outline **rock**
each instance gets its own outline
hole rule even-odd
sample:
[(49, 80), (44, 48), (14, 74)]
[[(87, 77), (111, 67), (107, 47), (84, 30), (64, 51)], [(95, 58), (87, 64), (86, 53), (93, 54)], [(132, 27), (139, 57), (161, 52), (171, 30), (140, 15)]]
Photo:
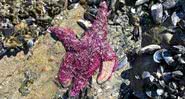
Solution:
[(185, 46), (185, 35), (183, 33), (179, 32), (178, 32), (174, 34), (172, 39), (170, 43), (176, 45), (181, 45)]
[(149, 97), (152, 97), (152, 91), (146, 91), (146, 95)]
[(12, 35), (14, 31), (14, 29), (12, 28), (6, 28), (2, 30), (3, 35), (6, 37), (8, 37)]
[(129, 64), (128, 61), (128, 59), (126, 55), (125, 56), (123, 59), (123, 60), (120, 61), (118, 65), (117, 70), (121, 69), (122, 68), (128, 64)]
[(142, 38), (142, 30), (140, 26), (135, 26), (132, 32), (133, 36), (132, 39), (136, 41), (143, 39)]
[(163, 13), (163, 8), (162, 4), (158, 3), (153, 5), (152, 4), (151, 10), (151, 14), (153, 19), (155, 23), (162, 23)]
[(172, 74), (172, 76), (176, 77), (180, 77), (178, 76), (182, 77), (183, 75), (184, 74), (180, 71), (173, 71)]
[(140, 5), (149, 1), (150, 0), (137, 0), (135, 4), (136, 6)]
[(31, 39), (27, 41), (27, 47), (30, 48), (34, 46), (34, 41), (35, 40)]
[(185, 20), (181, 20), (179, 23), (180, 28), (184, 29), (185, 31)]
[(163, 77), (164, 81), (168, 82), (169, 81), (172, 79), (172, 73), (170, 72), (165, 72), (164, 74), (163, 72)]
[(4, 55), (5, 54), (7, 50), (3, 48), (1, 48), (0, 51), (0, 57)]
[(161, 43), (170, 44), (171, 39), (173, 38), (173, 34), (169, 33), (165, 33), (161, 35), (163, 42)]
[(175, 7), (176, 3), (177, 0), (166, 0), (166, 1), (162, 3), (162, 4), (165, 9), (169, 9)]
[(142, 75), (143, 80), (144, 79), (147, 78), (151, 76), (150, 72), (146, 71), (144, 71)]
[(144, 92), (140, 91), (134, 91), (133, 94), (134, 95), (138, 98), (141, 99), (147, 99), (147, 97)]
[(121, 77), (124, 79), (129, 79), (129, 73), (130, 73), (132, 69), (129, 69), (121, 73)]
[(0, 40), (0, 57), (4, 54), (6, 53), (6, 49), (4, 49), (3, 44)]
[(164, 89), (166, 85), (164, 81), (164, 80), (159, 80), (159, 83)]
[(173, 26), (176, 26), (178, 22), (180, 22), (181, 19), (179, 17), (176, 12), (174, 12), (171, 17), (171, 19)]
[(25, 19), (27, 24), (30, 25), (31, 25), (35, 22), (35, 18), (30, 17), (26, 19)]

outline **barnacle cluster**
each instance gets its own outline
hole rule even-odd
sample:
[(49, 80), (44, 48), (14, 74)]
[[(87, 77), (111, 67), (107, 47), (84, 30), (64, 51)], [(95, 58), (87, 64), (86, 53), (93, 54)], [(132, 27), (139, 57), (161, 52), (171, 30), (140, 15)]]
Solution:
[(32, 47), (35, 41), (38, 37), (39, 35), (44, 34), (44, 33), (48, 26), (50, 26), (51, 22), (55, 15), (59, 15), (63, 8), (63, 0), (15, 0), (1, 0), (0, 3), (0, 56), (4, 55), (7, 51), (7, 53), (12, 52), (16, 52), (22, 50), (28, 49), (28, 48)]

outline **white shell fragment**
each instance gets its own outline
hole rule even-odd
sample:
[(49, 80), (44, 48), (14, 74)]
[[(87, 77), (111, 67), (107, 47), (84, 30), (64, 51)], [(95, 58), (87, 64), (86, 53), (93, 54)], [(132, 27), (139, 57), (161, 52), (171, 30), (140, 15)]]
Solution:
[(176, 26), (178, 22), (180, 22), (181, 19), (177, 16), (176, 12), (174, 12), (171, 17), (171, 19), (173, 26)]
[(140, 53), (144, 53), (151, 52), (156, 50), (161, 49), (161, 46), (153, 44), (146, 46), (142, 48), (141, 47)]
[(154, 22), (159, 23), (163, 22), (162, 21), (163, 15), (163, 8), (162, 4), (158, 3), (153, 5), (152, 4), (151, 10), (151, 14), (154, 21)]
[(164, 92), (164, 90), (162, 89), (157, 89), (156, 91), (159, 96), (161, 96)]
[(140, 5), (149, 1), (150, 0), (137, 0), (135, 4), (136, 6)]

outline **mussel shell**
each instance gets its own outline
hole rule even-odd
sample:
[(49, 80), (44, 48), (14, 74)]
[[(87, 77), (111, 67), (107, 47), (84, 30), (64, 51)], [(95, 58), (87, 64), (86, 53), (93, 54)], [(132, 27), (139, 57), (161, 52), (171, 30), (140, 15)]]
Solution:
[(67, 0), (71, 3), (77, 3), (81, 0)]
[(172, 64), (174, 61), (174, 60), (170, 52), (169, 51), (164, 49), (162, 52), (162, 56), (165, 61), (168, 65)]
[(84, 13), (84, 17), (85, 19), (90, 21), (93, 22), (96, 17), (97, 11), (99, 11), (95, 8), (91, 8), (87, 9), (88, 10)]
[(168, 82), (169, 81), (172, 79), (172, 73), (170, 72), (165, 72), (164, 74), (163, 72), (163, 77), (164, 81)]
[(27, 47), (30, 47), (28, 48), (33, 47), (34, 43), (34, 41), (35, 40), (31, 39), (27, 41)]
[(135, 4), (137, 6), (145, 3), (149, 1), (150, 0), (137, 0)]
[(101, 0), (87, 0), (87, 4), (90, 5), (94, 5), (98, 6), (100, 4)]
[(31, 17), (30, 17), (26, 19), (25, 19), (27, 24), (30, 25), (32, 25), (35, 21), (35, 19)]
[(133, 69), (129, 69), (121, 73), (121, 77), (124, 79), (129, 79), (129, 76), (132, 70)]
[(159, 49), (160, 49), (162, 48), (158, 45), (152, 44), (147, 46), (146, 46), (142, 48), (141, 47), (140, 53), (147, 53), (155, 51)]
[(14, 31), (14, 28), (6, 28), (2, 29), (2, 32), (5, 37), (8, 37), (12, 35)]
[(161, 63), (161, 62), (163, 59), (162, 54), (163, 50), (159, 50), (155, 52), (153, 56), (153, 60), (157, 63)]
[(172, 74), (173, 77), (182, 77), (183, 76), (183, 72), (182, 72), (178, 70), (179, 71), (173, 71)]
[(122, 68), (128, 64), (128, 58), (125, 56), (119, 63), (117, 69), (118, 70)]
[(80, 20), (77, 21), (78, 25), (85, 30), (86, 30), (93, 25), (89, 22), (90, 21), (80, 19)]
[(174, 45), (172, 49), (173, 51), (179, 54), (185, 54), (185, 47), (181, 45)]
[(0, 50), (0, 57), (6, 53), (7, 51), (7, 50), (3, 48), (1, 49)]
[(147, 91), (145, 92), (148, 97), (153, 98), (157, 96), (158, 96), (156, 91)]
[(134, 96), (140, 99), (147, 99), (147, 98), (146, 94), (142, 91), (134, 91), (133, 94)]

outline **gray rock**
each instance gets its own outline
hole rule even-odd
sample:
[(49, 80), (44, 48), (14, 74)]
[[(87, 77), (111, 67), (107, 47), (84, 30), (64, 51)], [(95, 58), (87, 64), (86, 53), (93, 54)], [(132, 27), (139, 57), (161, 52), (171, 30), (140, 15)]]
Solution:
[(144, 79), (147, 78), (151, 76), (150, 72), (146, 71), (144, 71), (142, 75), (143, 80)]
[(163, 13), (163, 8), (162, 4), (158, 3), (153, 5), (152, 4), (151, 11), (152, 17), (154, 21), (154, 22), (158, 23), (162, 23)]
[(180, 22), (181, 19), (179, 17), (176, 12), (174, 12), (171, 17), (171, 19), (173, 26), (176, 26), (178, 22)]
[(28, 40), (27, 45), (29, 48), (33, 47), (34, 43), (34, 41), (35, 40), (32, 39)]
[(118, 70), (122, 68), (128, 64), (128, 59), (125, 54), (124, 56), (120, 62), (119, 63), (117, 69)]
[(162, 4), (165, 9), (169, 9), (175, 7), (176, 3), (176, 0), (165, 0), (167, 1), (163, 2), (163, 4)]
[(7, 50), (3, 48), (1, 49), (0, 50), (0, 56), (4, 55), (5, 54)]
[(169, 33), (165, 33), (161, 35), (163, 42), (167, 44), (170, 44), (170, 42), (173, 36), (173, 34)]
[(149, 97), (152, 97), (152, 91), (146, 91), (146, 95)]

